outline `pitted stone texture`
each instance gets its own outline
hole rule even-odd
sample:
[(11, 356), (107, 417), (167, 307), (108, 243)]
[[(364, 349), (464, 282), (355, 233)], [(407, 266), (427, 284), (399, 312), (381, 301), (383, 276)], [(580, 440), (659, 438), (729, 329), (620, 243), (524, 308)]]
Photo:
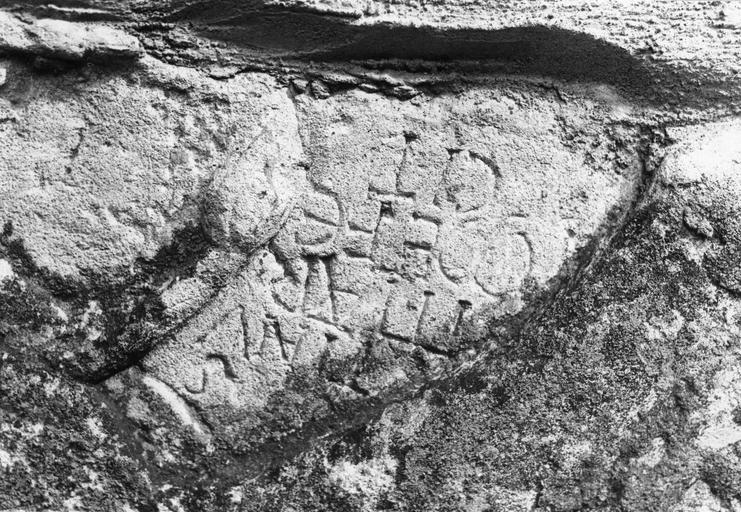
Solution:
[[(628, 128), (618, 135), (624, 143), (617, 152), (611, 150), (600, 120), (611, 114), (611, 107), (583, 97), (567, 106), (555, 105), (543, 90), (527, 86), (524, 92), (496, 86), (455, 96), (423, 97), (409, 103), (353, 90), (321, 101), (304, 95), (295, 98), (306, 168), (305, 182), (293, 185), (302, 194), (270, 245), (254, 254), (225, 287), (177, 331), (171, 341), (150, 353), (144, 361), (145, 371), (168, 385), (205, 414), (208, 424), (226, 427), (233, 418), (250, 425), (297, 371), (311, 375), (342, 396), (376, 395), (411, 382), (410, 362), (422, 352), (428, 371), (441, 354), (453, 355), (485, 337), (492, 321), (522, 309), (526, 292), (545, 289), (578, 250), (619, 216), (634, 199), (641, 173), (636, 144), (638, 134)], [(322, 370), (328, 362), (352, 361), (375, 347), (388, 347), (397, 361), (390, 367), (359, 374), (351, 367), (330, 379)], [(563, 136), (563, 119), (582, 137), (577, 142)]]
[(303, 174), (294, 167), (301, 157), (301, 145), (298, 137), (296, 119), (290, 103), (287, 100), (271, 105), (272, 111), (267, 119), (262, 120), (260, 132), (247, 145), (233, 139), (239, 149), (229, 154), (225, 168), (215, 173), (205, 193), (203, 201), (203, 226), (211, 240), (218, 245), (233, 248), (241, 252), (248, 253), (269, 241), (277, 234), (296, 198), (295, 180)]
[[(200, 221), (203, 191), (213, 182), (208, 219), (225, 228), (240, 245), (256, 245), (269, 238), (273, 231), (263, 232), (271, 223), (278, 224), (282, 205), (293, 189), (285, 176), (301, 176), (301, 168), (295, 168), (299, 144), (292, 105), (284, 90), (277, 88), (275, 80), (263, 75), (244, 75), (228, 83), (204, 79), (194, 71), (173, 68), (146, 61), (144, 74), (123, 76), (102, 74), (81, 79), (32, 75), (22, 66), (8, 65), (8, 82), (0, 92), (0, 147), (0, 222), (12, 223), (14, 235), (23, 240), (36, 265), (51, 272), (66, 276), (115, 273), (117, 269), (128, 269), (138, 257), (151, 257), (171, 240), (174, 231)], [(280, 193), (280, 200), (270, 191), (252, 216), (235, 197), (237, 185), (258, 195), (263, 193), (251, 185), (262, 180)], [(240, 152), (252, 144), (248, 164)], [(224, 218), (221, 208), (231, 215)]]

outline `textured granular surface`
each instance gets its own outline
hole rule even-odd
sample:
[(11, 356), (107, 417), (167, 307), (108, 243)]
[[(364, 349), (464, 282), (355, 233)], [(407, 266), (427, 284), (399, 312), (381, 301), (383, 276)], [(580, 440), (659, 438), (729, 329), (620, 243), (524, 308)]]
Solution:
[(448, 2), (220, 1), (0, 3), (0, 510), (14, 511), (577, 511), (741, 511), (741, 134), (738, 54), (741, 50), (741, 9), (733, 2)]

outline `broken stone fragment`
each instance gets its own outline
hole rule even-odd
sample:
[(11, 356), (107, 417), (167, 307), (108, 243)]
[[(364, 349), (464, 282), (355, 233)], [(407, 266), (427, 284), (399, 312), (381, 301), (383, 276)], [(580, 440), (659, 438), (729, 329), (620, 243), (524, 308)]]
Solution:
[(26, 23), (6, 12), (0, 12), (0, 49), (10, 53), (21, 53), (72, 61), (92, 60), (97, 61), (106, 61), (110, 59), (136, 59), (144, 54), (137, 39), (120, 30), (101, 25), (88, 25), (52, 19), (41, 19)]

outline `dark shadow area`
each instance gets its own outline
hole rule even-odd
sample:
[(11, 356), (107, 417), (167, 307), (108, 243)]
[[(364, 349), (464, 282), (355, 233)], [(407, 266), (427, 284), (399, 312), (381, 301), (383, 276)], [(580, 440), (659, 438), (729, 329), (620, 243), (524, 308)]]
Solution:
[(67, 350), (75, 356), (65, 362), (66, 372), (82, 383), (98, 383), (135, 364), (166, 337), (174, 322), (166, 313), (159, 294), (164, 283), (194, 274), (197, 263), (209, 246), (199, 226), (188, 226), (174, 234), (172, 243), (164, 247), (151, 259), (138, 258), (132, 268), (118, 268), (106, 273), (85, 270), (79, 278), (60, 276), (37, 266), (21, 239), (14, 237), (12, 224), (8, 221), (0, 237), (0, 257), (9, 259), (25, 283), (22, 287), (14, 280), (9, 291), (0, 294), (0, 348), (10, 350), (12, 335), (24, 329), (38, 330), (47, 325), (63, 324), (53, 311), (52, 304), (61, 304), (76, 321), (92, 303), (100, 304), (100, 315), (93, 315), (88, 328), (100, 330), (101, 336), (90, 347), (86, 342), (88, 334), (87, 327), (80, 327), (73, 321), (55, 336), (55, 346), (44, 346), (42, 359), (46, 359), (52, 367), (61, 359), (61, 353)]
[(447, 29), (443, 30), (427, 27), (416, 27), (387, 24), (353, 25), (343, 18), (307, 13), (285, 12), (266, 12), (229, 19), (227, 23), (196, 24), (194, 27), (202, 36), (235, 44), (244, 49), (246, 53), (327, 63), (373, 60), (414, 60), (448, 63), (459, 61), (483, 61), (477, 69), (486, 72), (488, 60), (503, 63), (516, 63), (524, 69), (563, 77), (612, 82), (617, 78), (634, 77), (645, 81), (647, 77), (640, 61), (623, 48), (597, 39), (589, 35), (562, 29), (542, 26), (508, 28), (499, 30)]
[[(460, 82), (475, 76), (508, 74), (550, 77), (561, 80), (594, 82), (613, 85), (633, 101), (659, 107), (714, 107), (725, 106), (734, 111), (740, 110), (733, 105), (734, 92), (739, 90), (739, 80), (722, 74), (717, 70), (702, 69), (699, 65), (684, 67), (645, 55), (636, 55), (624, 48), (584, 33), (551, 26), (528, 26), (489, 30), (417, 27), (388, 24), (360, 25), (352, 24), (352, 18), (314, 13), (263, 9), (245, 14), (245, 8), (234, 8), (234, 2), (222, 2), (208, 7), (186, 8), (166, 18), (171, 22), (192, 24), (192, 30), (201, 37), (235, 45), (246, 58), (282, 59), (286, 62), (311, 63), (332, 68), (350, 63), (382, 69), (455, 74)], [(439, 77), (432, 76), (430, 81), (440, 81)]]
[(384, 24), (354, 25), (349, 18), (305, 12), (263, 11), (235, 16), (227, 10), (217, 14), (218, 8), (213, 6), (207, 11), (183, 11), (169, 21), (193, 23), (194, 32), (205, 38), (235, 45), (246, 58), (278, 58), (287, 63), (312, 64), (318, 68), (327, 67), (330, 71), (349, 64), (383, 70), (396, 69), (430, 75), (430, 82), (444, 82), (446, 73), (459, 82), (506, 74), (548, 77), (566, 81), (579, 81), (609, 84), (636, 103), (661, 108), (706, 108), (739, 110), (733, 99), (738, 96), (739, 80), (698, 66), (683, 67), (646, 56), (632, 54), (626, 49), (584, 33), (548, 26), (525, 26), (497, 30), (441, 29)]
[[(370, 25), (354, 24), (354, 14), (327, 13), (296, 7), (266, 7), (260, 0), (203, 2), (199, 0), (176, 0), (154, 3), (77, 0), (60, 2), (51, 7), (45, 2), (35, 0), (21, 4), (0, 0), (0, 6), (19, 12), (71, 20), (132, 22), (144, 37), (162, 38), (149, 50), (155, 53), (171, 44), (173, 51), (164, 51), (164, 59), (183, 53), (176, 61), (184, 65), (207, 65), (226, 57), (231, 64), (261, 61), (279, 65), (282, 72), (311, 64), (331, 72), (358, 65), (381, 70), (399, 70), (430, 74), (429, 82), (442, 83), (445, 72), (453, 75), (458, 82), (505, 74), (551, 77), (559, 80), (596, 82), (613, 85), (634, 102), (664, 109), (701, 108), (731, 113), (741, 111), (735, 100), (741, 93), (741, 78), (703, 67), (699, 62), (667, 62), (649, 53), (635, 54), (620, 46), (581, 32), (550, 26), (523, 26), (492, 30), (418, 27), (379, 23)], [(208, 49), (211, 41), (224, 50)], [(196, 53), (179, 51), (200, 48)]]

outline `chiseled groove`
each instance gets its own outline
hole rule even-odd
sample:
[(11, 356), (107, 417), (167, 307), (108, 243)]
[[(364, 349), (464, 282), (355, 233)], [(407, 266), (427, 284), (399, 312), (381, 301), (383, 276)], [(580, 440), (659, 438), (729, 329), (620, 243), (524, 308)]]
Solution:
[(178, 393), (165, 383), (155, 378), (148, 374), (143, 374), (141, 378), (142, 383), (155, 393), (170, 407), (173, 412), (181, 421), (183, 425), (189, 426), (200, 440), (207, 442), (211, 437), (209, 430), (198, 418), (192, 411), (185, 401), (178, 395)]

